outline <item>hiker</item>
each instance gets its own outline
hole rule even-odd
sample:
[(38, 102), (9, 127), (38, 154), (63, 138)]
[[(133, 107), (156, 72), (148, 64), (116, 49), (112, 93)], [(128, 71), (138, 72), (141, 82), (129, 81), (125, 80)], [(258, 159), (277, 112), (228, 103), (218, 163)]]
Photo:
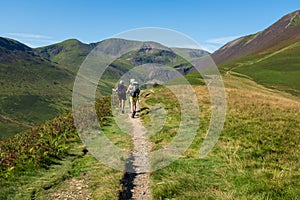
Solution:
[(132, 114), (131, 116), (133, 119), (136, 113), (136, 104), (139, 98), (140, 91), (138, 82), (134, 81), (132, 81), (132, 82), (129, 86), (127, 90), (127, 93), (129, 93), (130, 97), (131, 108)]
[[(135, 79), (130, 79), (130, 83), (127, 90), (127, 93), (129, 93), (130, 96), (130, 92), (129, 92), (132, 88), (133, 86), (133, 82), (135, 82)], [(129, 106), (130, 104), (131, 113), (133, 113), (133, 110), (131, 98), (129, 98)]]
[(118, 95), (119, 103), (120, 110), (123, 114), (125, 112), (124, 109), (126, 98), (127, 87), (125, 86), (123, 81), (121, 79), (117, 87), (118, 88), (113, 89), (113, 91), (116, 91)]

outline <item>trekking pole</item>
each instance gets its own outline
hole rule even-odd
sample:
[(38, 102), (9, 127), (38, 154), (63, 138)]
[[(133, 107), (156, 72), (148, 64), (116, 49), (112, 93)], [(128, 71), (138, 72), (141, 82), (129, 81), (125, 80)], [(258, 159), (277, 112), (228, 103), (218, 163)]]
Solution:
[(115, 94), (114, 96), (114, 90), (112, 93), (112, 103), (114, 108), (115, 104), (115, 96), (114, 98)]

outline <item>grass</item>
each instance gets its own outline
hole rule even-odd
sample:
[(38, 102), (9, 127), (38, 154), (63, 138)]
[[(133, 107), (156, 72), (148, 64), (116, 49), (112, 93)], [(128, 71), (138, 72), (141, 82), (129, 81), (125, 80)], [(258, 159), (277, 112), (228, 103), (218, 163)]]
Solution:
[[(38, 123), (40, 123), (53, 118), (53, 116), (56, 116), (61, 112), (58, 110), (53, 106), (52, 106), (54, 102), (53, 102), (38, 95), (24, 94), (23, 95), (19, 95), (9, 96), (4, 99), (2, 104), (3, 108), (3, 112), (10, 116), (12, 116), (17, 119), (22, 121), (26, 121), (28, 124), (32, 125)], [(36, 114), (36, 113), (40, 113), (41, 114), (37, 115)]]
[(0, 133), (0, 140), (4, 138), (10, 137), (16, 134), (16, 132), (17, 132), (21, 131), (20, 132), (24, 131), (29, 128), (12, 122), (11, 122), (5, 119), (0, 118), (0, 128), (2, 131)]
[[(210, 113), (210, 101), (207, 88), (203, 85), (192, 85), (200, 103), (201, 112), (199, 119), (201, 125), (193, 142), (184, 154), (169, 166), (151, 173), (151, 194), (153, 199), (297, 199), (300, 194), (299, 147), (300, 135), (295, 133), (300, 133), (299, 98), (286, 93), (270, 90), (246, 78), (231, 76), (225, 76), (224, 80), (226, 87), (228, 107), (227, 112), (227, 120), (218, 142), (211, 153), (203, 159), (199, 159), (199, 151), (209, 125)], [(11, 138), (11, 142), (2, 142), (1, 145), (13, 144), (15, 159), (10, 165), (3, 165), (6, 161), (2, 163), (0, 185), (2, 189), (0, 193), (0, 199), (55, 199), (56, 195), (71, 191), (75, 194), (79, 191), (73, 188), (71, 184), (82, 183), (87, 186), (81, 190), (85, 195), (90, 195), (95, 199), (117, 199), (123, 172), (106, 167), (86, 152), (85, 146), (76, 139), (76, 133), (71, 137), (59, 137), (63, 133), (69, 135), (72, 131), (64, 132), (65, 128), (72, 130), (70, 121), (66, 115), (47, 124), (51, 128), (43, 127), (45, 137), (50, 131), (57, 130), (57, 135), (53, 139), (56, 150), (52, 153), (42, 153), (35, 148), (22, 149), (23, 143), (29, 135), (18, 135)], [(152, 144), (152, 151), (159, 149), (170, 142), (176, 134), (179, 122), (180, 108), (176, 98), (168, 88), (159, 85), (144, 91), (141, 95), (141, 115)], [(132, 147), (130, 136), (122, 131), (124, 127), (118, 127), (113, 119), (103, 114), (110, 112), (110, 98), (96, 104), (105, 134), (118, 147), (129, 151)], [(57, 155), (48, 157), (43, 162), (33, 165), (29, 162), (33, 156), (44, 155)], [(3, 158), (12, 146), (7, 149), (1, 148), (1, 157)], [(44, 140), (36, 136), (32, 141), (35, 145)], [(191, 75), (192, 80), (198, 80), (196, 75)]]
[(244, 45), (245, 45), (256, 36), (256, 34), (252, 34), (247, 36), (243, 39), (243, 41)]
[[(122, 177), (123, 173), (112, 169), (102, 164), (89, 154), (85, 155), (83, 154), (84, 146), (79, 143), (75, 143), (73, 147), (69, 151), (70, 154), (57, 162), (57, 164), (50, 165), (48, 169), (40, 168), (34, 169), (24, 172), (22, 175), (15, 178), (0, 182), (1, 186), (0, 197), (2, 199), (18, 200), (37, 199), (56, 199), (57, 195), (66, 193), (78, 195), (82, 193), (85, 195), (89, 195), (96, 199), (117, 199), (119, 188), (119, 181)], [(83, 181), (88, 189), (84, 189), (76, 190), (79, 181)], [(71, 180), (75, 182), (75, 186), (70, 184)]]
[(298, 14), (296, 17), (294, 17), (289, 25), (289, 27), (298, 27), (296, 26), (300, 25), (300, 18)]
[[(187, 76), (188, 81), (193, 87), (197, 95), (201, 112), (199, 116), (200, 126), (197, 130), (197, 134), (187, 151), (177, 160), (167, 167), (151, 173), (151, 190), (153, 199), (297, 199), (300, 195), (300, 162), (299, 158), (300, 148), (300, 128), (299, 97), (288, 93), (298, 94), (299, 86), (297, 79), (299, 75), (298, 60), (299, 42), (285, 48), (271, 49), (260, 54), (247, 56), (235, 62), (220, 66), (223, 71), (234, 71), (233, 75), (224, 76), (227, 95), (227, 120), (218, 142), (211, 153), (203, 159), (199, 159), (199, 151), (209, 125), (210, 115), (210, 102), (208, 91), (199, 75), (194, 73)], [(25, 133), (0, 141), (0, 169), (1, 185), (0, 199), (52, 199), (57, 192), (69, 191), (72, 181), (83, 181), (89, 186), (86, 192), (91, 194), (95, 199), (117, 199), (120, 188), (119, 181), (124, 173), (109, 168), (101, 164), (89, 154), (84, 154), (85, 148), (80, 142), (74, 127), (71, 115), (66, 114), (30, 130)], [(179, 104), (171, 90), (163, 86), (158, 86), (141, 93), (142, 110), (141, 115), (152, 144), (152, 151), (160, 149), (174, 139), (179, 126), (181, 110)], [(41, 115), (33, 112), (26, 117), (20, 113), (31, 110), (30, 106), (37, 107), (33, 111), (46, 111), (50, 114), (63, 107), (63, 103), (51, 107), (53, 102), (52, 96), (63, 83), (68, 83), (63, 76), (54, 83), (51, 77), (54, 73), (48, 76), (41, 75), (46, 90), (38, 90), (36, 76), (29, 77), (26, 84), (21, 84), (22, 81), (13, 76), (11, 78), (17, 81), (9, 84), (4, 84), (1, 96), (2, 113), (11, 115), (20, 110), (19, 118), (31, 122)], [(132, 147), (130, 136), (120, 129), (110, 115), (110, 100), (106, 99), (99, 102), (96, 106), (99, 111), (98, 116), (107, 137), (116, 145), (121, 148), (129, 151)], [(130, 61), (120, 60), (116, 64), (125, 66), (119, 69), (126, 71), (130, 68)], [(59, 92), (62, 102), (68, 102), (63, 89)], [(144, 61), (152, 58), (141, 53), (137, 58)], [(108, 72), (104, 75), (108, 80), (116, 75), (112, 72)], [(111, 82), (102, 82), (109, 94)], [(163, 54), (159, 58), (159, 62), (170, 62)], [(258, 82), (268, 87), (268, 89), (250, 80), (249, 77)], [(18, 127), (12, 126), (6, 126), (9, 132)], [(29, 86), (31, 93), (23, 93)], [(22, 72), (28, 72), (20, 64)], [(0, 125), (8, 123), (2, 119)], [(14, 93), (9, 92), (11, 88), (15, 88)], [(175, 80), (174, 85), (182, 83)], [(283, 91), (272, 90), (272, 88), (279, 89)], [(33, 71), (37, 73), (36, 65)]]
[[(28, 60), (16, 56), (15, 60), (8, 64), (2, 63), (0, 65), (1, 71), (0, 76), (1, 82), (0, 109), (0, 113), (12, 119), (28, 125), (36, 125), (51, 119), (66, 111), (70, 106), (71, 96), (70, 85), (71, 75), (65, 70), (60, 69), (52, 63), (44, 61), (37, 57), (27, 58)], [(1, 136), (6, 137), (9, 135), (15, 134), (24, 130), (24, 127), (11, 124), (14, 128), (9, 128), (1, 129)]]
[(237, 72), (241, 74), (246, 75), (250, 77), (258, 83), (273, 89), (278, 89), (282, 91), (286, 91), (294, 95), (300, 95), (300, 83), (298, 79), (300, 75), (299, 61), (300, 61), (298, 56), (300, 52), (300, 42), (293, 42), (290, 44), (286, 45), (287, 41), (283, 41), (275, 47), (270, 48), (258, 54), (245, 56), (239, 59), (220, 66), (220, 69), (228, 73), (233, 72)]
[[(167, 167), (151, 173), (151, 190), (153, 199), (298, 199), (300, 194), (300, 164), (299, 155), (300, 127), (299, 98), (285, 93), (265, 88), (246, 78), (228, 76), (224, 78), (226, 87), (228, 107), (227, 112), (227, 120), (218, 142), (211, 153), (203, 159), (199, 159), (199, 152), (210, 118), (209, 100), (207, 94), (206, 86), (194, 86), (200, 102), (202, 113), (199, 120), (203, 126), (199, 128), (198, 133), (192, 144), (182, 157)], [(178, 112), (168, 111), (163, 128), (150, 138), (153, 145), (153, 149), (157, 149), (170, 141), (170, 136), (176, 134), (170, 124), (176, 124), (179, 120)], [(145, 106), (150, 108), (159, 102), (166, 107), (177, 104), (167, 91), (163, 92), (157, 90), (165, 90), (165, 87), (154, 88), (154, 92), (147, 96), (143, 102)], [(151, 126), (151, 115), (145, 111), (143, 119), (146, 127)], [(152, 106), (149, 102), (153, 102)]]
[[(177, 130), (179, 125), (179, 121), (175, 117), (180, 111), (178, 108), (178, 103), (174, 101), (174, 104), (169, 104), (175, 97), (168, 88), (166, 88), (163, 86), (157, 86), (154, 90), (140, 95), (144, 96), (148, 96), (144, 100), (142, 104), (145, 109), (141, 112), (144, 123), (148, 130), (148, 134), (151, 135), (150, 140), (153, 144), (153, 150), (159, 149), (165, 144), (169, 143), (173, 138)], [(167, 116), (170, 116), (166, 119), (162, 119), (166, 115), (162, 112), (166, 112)], [(158, 108), (149, 110), (149, 108), (153, 108), (155, 105)], [(164, 98), (168, 95), (168, 99)], [(163, 95), (157, 95), (163, 93)], [(164, 122), (161, 124), (158, 122)], [(159, 126), (159, 124), (165, 126)]]
[[(122, 178), (123, 172), (112, 169), (102, 164), (89, 153), (86, 154), (87, 150), (84, 144), (81, 143), (73, 124), (73, 119), (70, 112), (53, 120), (34, 128), (26, 133), (18, 134), (10, 138), (0, 141), (0, 146), (1, 152), (0, 157), (1, 161), (0, 168), (0, 187), (3, 188), (0, 192), (0, 199), (55, 199), (56, 194), (68, 191), (72, 182), (84, 181), (87, 186), (89, 194), (96, 199), (116, 199), (121, 188), (119, 182)], [(130, 135), (122, 133), (111, 118), (110, 105), (110, 98), (102, 98), (96, 104), (96, 108), (98, 112), (98, 117), (106, 135), (115, 145), (127, 151), (131, 150)]]
[(42, 47), (35, 49), (39, 54), (48, 59), (56, 63), (59, 63), (60, 66), (71, 71), (72, 73), (76, 74), (79, 67), (89, 53), (92, 49), (93, 47), (87, 44), (84, 44), (79, 41), (75, 39), (70, 39), (60, 43), (54, 44), (46, 47)]
[[(71, 39), (50, 46), (33, 49), (39, 57), (30, 51), (7, 52), (3, 57), (7, 59), (0, 64), (0, 83), (1, 87), (0, 104), (0, 113), (22, 123), (33, 125), (37, 125), (53, 118), (71, 109), (72, 90), (77, 71), (84, 60), (89, 53), (97, 44), (84, 44), (77, 40)], [(103, 97), (111, 94), (111, 89), (119, 79), (121, 75), (127, 72), (135, 66), (141, 65), (145, 63), (158, 63), (168, 65), (177, 69), (185, 71), (190, 68), (184, 59), (180, 58), (171, 52), (156, 49), (147, 54), (145, 51), (139, 51), (129, 52), (113, 62), (103, 75), (100, 81), (97, 93), (97, 97)], [(24, 127), (11, 123), (7, 126), (1, 122), (0, 126), (5, 126), (1, 131), (1, 138), (8, 137), (24, 130)], [(111, 43), (117, 46), (107, 50), (113, 51), (119, 48), (118, 44)]]

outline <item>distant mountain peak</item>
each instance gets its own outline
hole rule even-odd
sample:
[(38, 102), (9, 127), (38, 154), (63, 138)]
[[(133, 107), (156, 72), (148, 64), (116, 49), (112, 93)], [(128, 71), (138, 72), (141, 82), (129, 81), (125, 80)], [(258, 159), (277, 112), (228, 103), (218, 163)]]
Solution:
[(252, 53), (256, 53), (275, 46), (284, 41), (288, 43), (292, 43), (296, 40), (300, 40), (300, 9), (284, 16), (276, 22), (264, 30), (255, 34), (252, 34), (247, 36), (241, 37), (226, 44), (214, 53), (213, 54), (214, 61), (218, 64), (222, 63), (238, 58), (238, 57), (247, 55)]
[(0, 37), (0, 46), (1, 48), (5, 48), (5, 49), (13, 51), (17, 50), (24, 51), (31, 51), (31, 48), (15, 40), (7, 38)]
[(36, 56), (33, 50), (29, 47), (28, 46), (17, 41), (12, 39), (0, 37), (0, 64), (14, 62), (14, 60), (21, 59), (29, 60)]

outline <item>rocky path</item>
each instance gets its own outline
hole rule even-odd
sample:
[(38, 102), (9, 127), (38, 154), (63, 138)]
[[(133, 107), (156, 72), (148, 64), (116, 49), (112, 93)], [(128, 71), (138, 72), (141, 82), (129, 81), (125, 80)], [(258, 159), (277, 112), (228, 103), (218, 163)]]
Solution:
[[(122, 200), (127, 200), (131, 199), (138, 200), (150, 200), (149, 171), (149, 161), (148, 155), (150, 151), (151, 147), (146, 134), (146, 130), (143, 126), (139, 117), (131, 118), (129, 114), (128, 117), (123, 115), (126, 124), (130, 126), (130, 134), (132, 135), (132, 139), (134, 147), (128, 159), (125, 167), (125, 171), (122, 178), (120, 182), (121, 189), (117, 198), (117, 199)], [(92, 173), (93, 174), (88, 175), (80, 176), (76, 178), (67, 179), (62, 182), (60, 187), (50, 188), (48, 192), (46, 192), (45, 196), (41, 196), (41, 198), (35, 198), (38, 199), (77, 200), (85, 200), (100, 199), (97, 197), (93, 197), (93, 192), (89, 185), (90, 180), (91, 176), (96, 175)]]
[(92, 195), (85, 180), (81, 179), (82, 180), (75, 179), (77, 178), (73, 178), (71, 179), (66, 181), (65, 183), (68, 187), (61, 189), (57, 189), (59, 190), (52, 194), (50, 199), (61, 200), (92, 200)]
[(121, 182), (123, 190), (124, 191), (120, 192), (119, 199), (127, 199), (146, 200), (150, 200), (149, 176), (149, 167), (148, 156), (151, 147), (146, 136), (146, 131), (141, 122), (139, 118), (130, 118), (128, 119), (132, 126), (132, 138), (134, 145), (134, 149), (129, 159), (128, 158), (128, 163), (126, 167), (126, 172)]

